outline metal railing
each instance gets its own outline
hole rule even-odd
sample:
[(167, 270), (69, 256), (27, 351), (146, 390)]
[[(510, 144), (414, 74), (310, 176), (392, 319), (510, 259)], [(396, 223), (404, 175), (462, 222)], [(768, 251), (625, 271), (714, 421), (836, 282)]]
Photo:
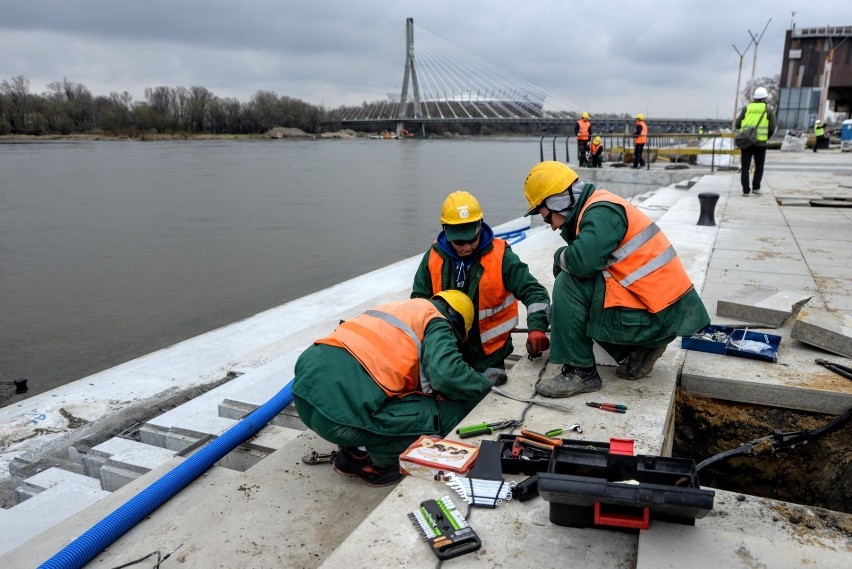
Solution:
[[(690, 164), (696, 164), (698, 155), (711, 155), (711, 173), (715, 171), (718, 156), (740, 154), (740, 150), (733, 145), (724, 145), (723, 140), (727, 138), (733, 138), (733, 134), (715, 132), (704, 134), (649, 134), (643, 155), (646, 163), (645, 169), (650, 169), (650, 163), (661, 157), (667, 157), (674, 163), (686, 162)], [(601, 140), (606, 155), (620, 157), (618, 161), (625, 162), (626, 158), (634, 149), (633, 135), (622, 134), (620, 135), (602, 135)], [(557, 161), (561, 159), (557, 157), (557, 139), (564, 138), (565, 151), (564, 162), (570, 164), (570, 149), (572, 141), (576, 152), (576, 140), (574, 136), (557, 135), (557, 136), (546, 135), (540, 137), (540, 160), (545, 161), (545, 139), (551, 139), (552, 160)], [(710, 148), (705, 148), (708, 144), (702, 141), (709, 141)]]

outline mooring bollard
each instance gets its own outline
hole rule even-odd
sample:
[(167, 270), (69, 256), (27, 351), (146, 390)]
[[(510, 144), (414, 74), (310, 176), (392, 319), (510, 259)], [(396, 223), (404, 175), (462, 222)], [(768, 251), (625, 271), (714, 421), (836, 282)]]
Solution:
[(716, 225), (714, 217), (715, 207), (720, 195), (716, 193), (701, 193), (697, 195), (700, 205), (700, 216), (697, 225), (708, 226), (714, 226)]

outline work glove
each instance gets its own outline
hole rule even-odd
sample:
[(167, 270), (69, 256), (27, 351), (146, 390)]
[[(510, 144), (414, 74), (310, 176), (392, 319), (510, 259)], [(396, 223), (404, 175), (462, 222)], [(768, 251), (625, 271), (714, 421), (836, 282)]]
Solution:
[(498, 368), (487, 368), (483, 373), (490, 382), (492, 387), (495, 386), (500, 386), (506, 383), (508, 379), (506, 371), (502, 369)]
[(526, 348), (530, 358), (538, 357), (542, 355), (543, 352), (549, 349), (550, 343), (548, 338), (544, 332), (539, 330), (531, 330), (528, 335), (526, 344)]

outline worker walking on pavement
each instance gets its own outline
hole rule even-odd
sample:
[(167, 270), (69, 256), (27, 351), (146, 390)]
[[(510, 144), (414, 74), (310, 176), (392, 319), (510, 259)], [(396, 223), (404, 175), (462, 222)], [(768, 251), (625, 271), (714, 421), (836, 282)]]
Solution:
[(577, 142), (579, 167), (588, 166), (586, 158), (590, 139), (592, 134), (592, 126), (587, 112), (583, 112), (580, 119), (577, 120), (574, 127), (574, 132)]
[[(735, 126), (738, 131), (748, 127), (756, 127), (757, 142), (741, 149), (741, 183), (743, 196), (747, 197), (751, 193), (758, 195), (762, 194), (761, 186), (768, 140), (775, 132), (775, 118), (774, 114), (767, 104), (768, 92), (764, 87), (759, 87), (754, 90), (753, 100), (743, 109), (735, 122)], [(752, 159), (754, 159), (755, 168), (751, 186), (749, 179)]]
[(647, 376), (670, 342), (677, 336), (688, 336), (706, 327), (710, 320), (705, 308), (668, 239), (648, 216), (621, 197), (583, 182), (573, 170), (560, 162), (544, 161), (531, 168), (523, 188), (529, 206), (526, 215), (539, 214), (568, 244), (555, 251), (550, 361), (561, 365), (561, 371), (554, 376), (542, 378), (536, 385), (536, 392), (547, 397), (565, 397), (599, 390), (603, 384), (594, 363), (593, 340), (598, 342), (619, 364), (615, 375), (632, 381)]
[(641, 168), (645, 166), (645, 161), (642, 156), (643, 151), (647, 140), (648, 128), (644, 118), (644, 114), (640, 113), (635, 116), (634, 147), (634, 160), (631, 168), (636, 169)]
[(519, 317), (518, 300), (526, 306), (528, 331), (526, 346), (529, 356), (536, 356), (549, 349), (549, 340), (545, 333), (549, 325), (550, 298), (547, 290), (530, 272), (528, 267), (512, 250), (506, 241), (494, 235), (493, 229), (485, 222), (482, 209), (477, 199), (467, 191), (459, 190), (449, 194), (442, 204), (440, 219), (443, 229), (423, 258), (415, 275), (411, 298), (428, 298), (441, 291), (457, 289), (467, 294), (476, 306), (474, 320), (465, 350), (465, 358), (475, 370), (482, 372), (494, 368), (501, 370), (505, 369), (504, 359), (514, 351), (510, 332), (517, 326)]
[(401, 480), (397, 456), (421, 436), (434, 434), (444, 437), (470, 412), (496, 382), (496, 377), (478, 373), (463, 360), (460, 348), (474, 321), (473, 303), (461, 291), (443, 291), (431, 299), (417, 299), (386, 303), (342, 323), (329, 335), (314, 342), (297, 360), (292, 390), (297, 411), (302, 421), (322, 438), (341, 447), (334, 457), (333, 468), (341, 475), (360, 479), (370, 486), (385, 486)]
[[(818, 119), (814, 123), (813, 129), (815, 138), (813, 152), (817, 152), (819, 147), (823, 146), (823, 141), (825, 138), (825, 128), (823, 123)], [(828, 145), (824, 145), (826, 147)]]

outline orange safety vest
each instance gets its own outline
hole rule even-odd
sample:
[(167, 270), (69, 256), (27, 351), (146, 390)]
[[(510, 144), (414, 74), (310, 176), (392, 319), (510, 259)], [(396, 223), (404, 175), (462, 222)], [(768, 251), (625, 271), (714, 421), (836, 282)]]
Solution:
[[(492, 249), (480, 258), (484, 271), (478, 286), (478, 330), (484, 353), (489, 356), (503, 346), (518, 323), (518, 302), (512, 293), (505, 288), (502, 275), (502, 265), (506, 244), (505, 240), (494, 238)], [(432, 248), (428, 264), (432, 285), (433, 294), (446, 289), (442, 281), (442, 271), (444, 259)], [(474, 296), (473, 290), (469, 296)]]
[(420, 351), (427, 324), (436, 318), (446, 318), (428, 299), (412, 299), (405, 301), (393, 302), (380, 305), (350, 320), (342, 322), (331, 334), (314, 342), (343, 348), (356, 358), (383, 391), (390, 397), (401, 396), (416, 392), (431, 393), (432, 388), (420, 364)]
[(598, 150), (603, 146), (600, 144), (595, 144), (593, 141), (590, 145), (590, 150), (592, 155), (596, 155)]
[(639, 135), (635, 135), (635, 143), (639, 144), (643, 144), (647, 142), (647, 135), (648, 129), (647, 124), (643, 121), (637, 121), (637, 124), (641, 126), (641, 130)]
[(589, 129), (590, 131), (590, 121), (586, 119), (581, 119), (576, 122), (579, 126), (579, 130), (575, 138), (579, 141), (585, 141), (589, 140), (590, 136)]
[(583, 213), (594, 203), (605, 201), (621, 205), (627, 214), (628, 228), (617, 248), (609, 255), (609, 262), (604, 270), (605, 286), (604, 308), (621, 307), (647, 310), (655, 314), (676, 302), (694, 287), (672, 245), (656, 224), (645, 214), (624, 199), (606, 190), (594, 190), (578, 216), (577, 229), (578, 234)]

